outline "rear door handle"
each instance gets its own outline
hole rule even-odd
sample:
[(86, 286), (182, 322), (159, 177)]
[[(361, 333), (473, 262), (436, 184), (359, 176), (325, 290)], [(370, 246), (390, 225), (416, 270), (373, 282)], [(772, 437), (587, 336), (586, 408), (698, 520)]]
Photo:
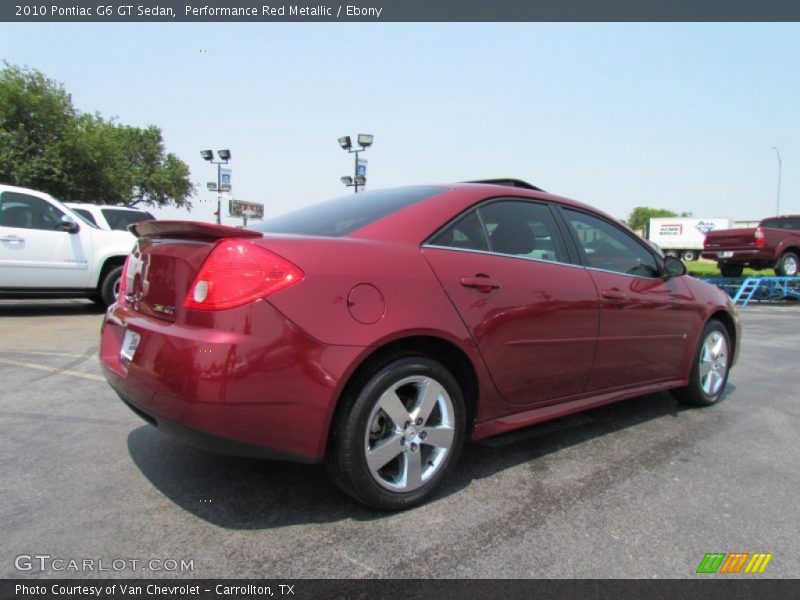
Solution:
[(490, 278), (488, 275), (478, 274), (473, 277), (461, 277), (461, 286), (474, 288), (483, 293), (488, 293), (495, 289), (499, 289), (501, 286), (500, 282)]
[(606, 290), (602, 290), (600, 293), (603, 298), (609, 300), (623, 300), (627, 298), (626, 294), (620, 290), (616, 288)]
[(0, 237), (0, 241), (6, 242), (17, 243), (21, 243), (25, 241), (25, 238), (18, 236), (14, 235), (10, 235), (8, 236)]

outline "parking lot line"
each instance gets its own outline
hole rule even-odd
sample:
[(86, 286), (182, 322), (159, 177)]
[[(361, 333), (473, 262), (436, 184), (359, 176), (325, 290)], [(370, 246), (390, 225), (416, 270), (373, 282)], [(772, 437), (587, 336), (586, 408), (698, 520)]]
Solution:
[(98, 375), (76, 371), (56, 368), (42, 365), (4, 359), (0, 358), (0, 364), (4, 364), (29, 368), (44, 371), (67, 375), (87, 379), (98, 381), (106, 381), (103, 377)]

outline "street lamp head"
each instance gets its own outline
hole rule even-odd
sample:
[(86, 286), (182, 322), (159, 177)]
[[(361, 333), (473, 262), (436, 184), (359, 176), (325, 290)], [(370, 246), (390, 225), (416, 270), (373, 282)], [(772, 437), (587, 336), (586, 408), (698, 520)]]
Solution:
[(223, 150), (218, 150), (218, 155), (221, 160), (225, 160), (226, 161), (231, 159), (231, 153), (229, 149), (221, 149)]
[(349, 150), (352, 146), (351, 140), (350, 136), (345, 136), (340, 138), (339, 137), (338, 141), (341, 147), (345, 150)]
[(355, 184), (359, 185), (360, 186), (364, 186), (366, 182), (366, 178), (362, 175), (359, 175), (355, 177)]
[(211, 150), (204, 150), (200, 152), (202, 158), (207, 161), (212, 161), (214, 157), (213, 151)]
[(358, 134), (358, 144), (362, 147), (366, 148), (371, 146), (373, 143), (374, 136), (370, 134)]
[(352, 177), (348, 176), (344, 176), (342, 177), (341, 178), (341, 182), (345, 185), (349, 186), (352, 185), (353, 181)]

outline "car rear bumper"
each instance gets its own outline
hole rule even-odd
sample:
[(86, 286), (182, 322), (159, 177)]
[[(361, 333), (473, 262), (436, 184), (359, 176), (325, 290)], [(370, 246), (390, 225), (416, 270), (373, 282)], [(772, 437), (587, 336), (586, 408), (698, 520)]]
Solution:
[[(201, 447), (228, 454), (317, 461), (324, 455), (329, 423), (342, 386), (364, 349), (360, 347), (324, 345), (307, 335), (267, 302), (259, 301), (223, 315), (194, 315), (195, 322), (167, 322), (113, 304), (107, 312), (101, 335), (100, 359), (105, 377), (121, 398), (144, 419), (167, 433)], [(127, 328), (142, 336), (131, 362), (121, 359), (120, 350)]]
[[(724, 263), (729, 263), (746, 264), (755, 262), (760, 263), (769, 263), (774, 261), (774, 257), (772, 251), (757, 248), (737, 249), (721, 249), (705, 250), (700, 254), (702, 258), (716, 261)], [(730, 253), (730, 257), (722, 253)]]

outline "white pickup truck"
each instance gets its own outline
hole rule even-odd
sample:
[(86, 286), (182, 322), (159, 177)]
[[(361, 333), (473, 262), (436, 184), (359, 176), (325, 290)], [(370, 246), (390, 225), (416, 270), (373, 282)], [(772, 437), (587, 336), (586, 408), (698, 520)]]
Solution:
[(135, 237), (127, 231), (108, 231), (97, 228), (48, 194), (30, 189), (0, 184), (0, 298), (87, 297), (105, 306), (115, 302), (124, 262), (135, 243)]

